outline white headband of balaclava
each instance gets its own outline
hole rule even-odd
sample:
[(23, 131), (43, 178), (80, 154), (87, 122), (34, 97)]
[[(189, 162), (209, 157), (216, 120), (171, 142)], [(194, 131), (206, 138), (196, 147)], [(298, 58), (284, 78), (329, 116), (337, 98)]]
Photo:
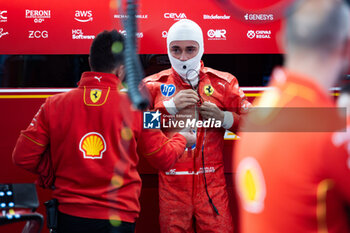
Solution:
[[(173, 68), (185, 81), (189, 81), (194, 87), (198, 85), (198, 77), (201, 66), (201, 59), (204, 52), (203, 35), (202, 31), (198, 24), (190, 20), (186, 19), (182, 19), (171, 26), (168, 32), (167, 39), (167, 46), (168, 56), (170, 61)], [(198, 54), (194, 57), (186, 61), (181, 61), (173, 57), (170, 52), (170, 43), (174, 41), (183, 41), (186, 40), (196, 41), (199, 45), (199, 49)]]

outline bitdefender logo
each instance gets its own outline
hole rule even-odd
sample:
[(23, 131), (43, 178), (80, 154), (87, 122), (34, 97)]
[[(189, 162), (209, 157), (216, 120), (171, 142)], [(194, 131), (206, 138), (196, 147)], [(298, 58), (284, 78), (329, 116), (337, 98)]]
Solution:
[(34, 10), (26, 9), (25, 12), (25, 18), (29, 19), (33, 19), (34, 23), (41, 23), (45, 21), (45, 19), (50, 19), (51, 17), (51, 10)]
[(228, 20), (232, 17), (225, 14), (223, 15), (214, 14), (216, 15), (212, 14), (210, 15), (208, 14), (204, 14), (203, 17), (204, 20)]
[(79, 22), (85, 23), (90, 21), (91, 23), (93, 20), (93, 15), (91, 10), (84, 11), (78, 10), (76, 10), (75, 13), (75, 17), (74, 19)]
[(158, 109), (156, 112), (144, 112), (143, 117), (143, 128), (146, 129), (160, 129), (160, 125), (161, 119), (160, 121), (161, 112), (160, 114)]
[(164, 18), (167, 19), (179, 20), (183, 19), (187, 19), (186, 14), (184, 13), (164, 13)]

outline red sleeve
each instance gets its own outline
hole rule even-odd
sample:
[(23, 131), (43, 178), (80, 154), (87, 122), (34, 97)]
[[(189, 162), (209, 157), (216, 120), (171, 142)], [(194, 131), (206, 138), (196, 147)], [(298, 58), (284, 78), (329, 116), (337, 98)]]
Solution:
[(31, 172), (35, 173), (39, 173), (38, 169), (42, 156), (48, 148), (49, 141), (48, 126), (45, 116), (47, 100), (40, 108), (35, 116), (26, 130), (21, 131), (20, 135), (18, 139), (12, 155), (13, 163)]
[(249, 108), (253, 105), (249, 102), (243, 91), (239, 86), (237, 79), (234, 76), (233, 79), (229, 84), (228, 88), (225, 89), (225, 98), (224, 102), (225, 106), (225, 111), (230, 111), (233, 115), (234, 120), (233, 124), (229, 130), (233, 132), (236, 132), (240, 123), (241, 117), (241, 115), (247, 113)]
[(158, 169), (163, 170), (169, 170), (174, 164), (177, 160), (179, 156), (183, 155), (186, 145), (186, 141), (185, 137), (178, 133), (174, 135), (171, 139), (167, 138), (160, 130), (149, 129), (144, 129), (141, 133), (139, 140), (138, 138), (137, 148), (138, 154), (144, 156), (149, 162), (152, 166)]
[(350, 131), (349, 127), (346, 132), (337, 132), (333, 134), (330, 141), (328, 137), (324, 145), (323, 152), (324, 150), (323, 157), (319, 159), (322, 163), (323, 169), (324, 174), (320, 174), (331, 181), (333, 186), (337, 191), (345, 202), (350, 206), (350, 142)]
[(157, 82), (155, 81), (148, 81), (144, 83), (145, 85), (145, 86), (149, 92), (150, 96), (150, 104), (149, 108), (151, 111), (156, 110), (158, 109), (161, 113), (167, 115), (171, 115), (167, 110), (164, 105), (163, 101), (161, 101), (155, 102), (158, 93), (159, 95), (160, 91), (159, 87), (157, 87)]

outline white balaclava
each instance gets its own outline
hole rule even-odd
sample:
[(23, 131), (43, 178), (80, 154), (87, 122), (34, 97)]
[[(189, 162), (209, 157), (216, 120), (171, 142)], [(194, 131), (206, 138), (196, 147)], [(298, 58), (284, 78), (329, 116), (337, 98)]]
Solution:
[[(198, 85), (199, 73), (201, 66), (200, 62), (204, 51), (203, 34), (201, 29), (198, 24), (190, 20), (186, 19), (182, 19), (171, 26), (168, 32), (167, 39), (167, 50), (169, 59), (174, 70), (182, 77), (184, 81), (188, 82), (189, 81), (194, 88)], [(186, 61), (181, 61), (173, 57), (170, 52), (170, 43), (174, 41), (184, 41), (187, 40), (196, 41), (199, 45), (199, 49), (198, 54), (194, 57)]]

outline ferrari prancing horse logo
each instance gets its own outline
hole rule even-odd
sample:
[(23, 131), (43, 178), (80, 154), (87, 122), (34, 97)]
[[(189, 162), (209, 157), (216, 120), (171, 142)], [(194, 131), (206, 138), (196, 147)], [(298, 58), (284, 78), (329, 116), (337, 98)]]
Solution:
[(204, 91), (207, 96), (211, 96), (213, 94), (214, 90), (212, 86), (210, 85), (205, 85), (204, 87)]
[(93, 103), (96, 103), (101, 97), (102, 91), (98, 89), (92, 89), (90, 92), (90, 98)]

